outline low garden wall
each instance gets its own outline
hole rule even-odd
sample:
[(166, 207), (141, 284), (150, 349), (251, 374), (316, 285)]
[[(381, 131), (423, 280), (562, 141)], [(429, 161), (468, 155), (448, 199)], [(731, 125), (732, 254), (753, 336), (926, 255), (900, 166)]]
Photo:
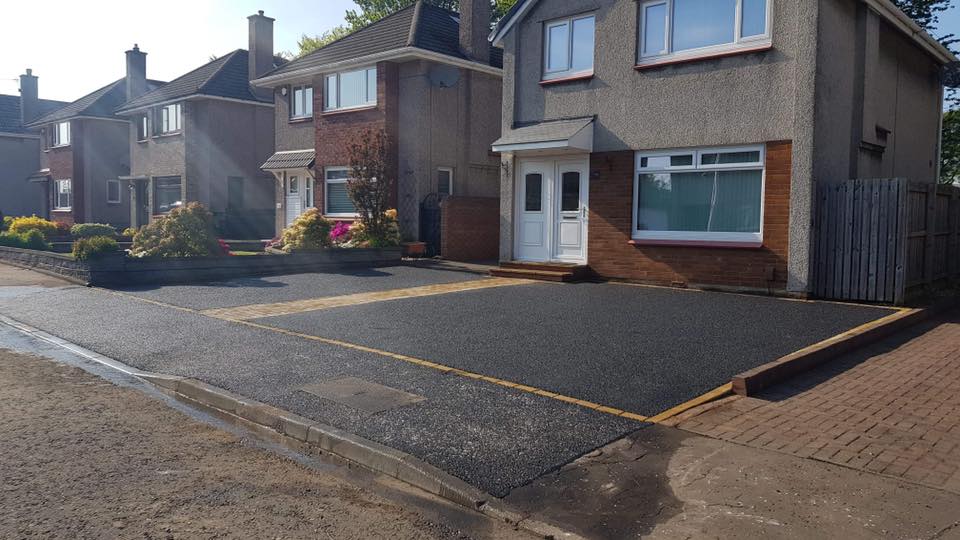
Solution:
[(77, 261), (70, 256), (49, 252), (0, 247), (0, 260), (61, 275), (96, 286), (147, 285), (216, 281), (241, 277), (290, 274), (319, 271), (319, 272), (397, 264), (401, 261), (401, 248), (373, 248), (331, 249), (315, 252), (243, 256), (172, 258), (131, 258), (122, 253), (109, 254), (87, 262)]
[(451, 196), (442, 201), (441, 234), (441, 256), (445, 259), (455, 261), (473, 261), (496, 260), (499, 256), (500, 199), (496, 198), (466, 197)]

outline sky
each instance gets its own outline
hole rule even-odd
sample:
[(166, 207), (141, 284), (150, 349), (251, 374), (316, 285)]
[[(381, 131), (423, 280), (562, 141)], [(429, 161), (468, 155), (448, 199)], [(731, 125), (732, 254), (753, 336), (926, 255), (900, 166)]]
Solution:
[[(296, 40), (303, 34), (315, 35), (341, 24), (346, 10), (355, 7), (351, 0), (166, 0), (159, 2), (120, 0), (49, 0), (42, 2), (4, 2), (4, 25), (0, 40), (0, 94), (18, 95), (18, 77), (29, 67), (39, 78), (40, 98), (71, 101), (124, 76), (124, 52), (136, 43), (147, 55), (147, 74), (150, 79), (171, 80), (209, 61), (212, 55), (220, 56), (238, 48), (247, 48), (247, 16), (261, 9), (276, 20), (274, 29), (275, 51), (296, 51)], [(955, 0), (951, 10), (941, 15), (940, 32), (960, 35), (960, 0)]]
[(276, 52), (295, 51), (298, 38), (303, 34), (319, 34), (342, 23), (345, 11), (356, 6), (349, 0), (166, 0), (159, 2), (120, 0), (47, 0), (3, 3), (3, 27), (0, 38), (0, 94), (18, 94), (20, 76), (29, 67), (38, 78), (40, 98), (72, 101), (122, 77), (125, 71), (125, 52), (136, 43), (147, 56), (147, 76), (152, 79), (168, 81), (208, 62), (212, 55), (220, 56), (238, 48), (247, 49), (248, 16), (261, 10), (274, 19), (274, 47)]

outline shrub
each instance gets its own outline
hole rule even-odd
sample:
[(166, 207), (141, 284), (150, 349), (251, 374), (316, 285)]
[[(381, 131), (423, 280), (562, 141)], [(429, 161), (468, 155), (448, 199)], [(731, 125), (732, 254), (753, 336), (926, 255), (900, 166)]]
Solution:
[(70, 234), (75, 238), (88, 238), (101, 236), (112, 237), (116, 236), (116, 229), (109, 224), (87, 223), (73, 225), (70, 229)]
[(282, 232), (281, 239), (284, 251), (288, 252), (295, 251), (322, 249), (331, 245), (330, 233), (333, 225), (330, 221), (324, 218), (318, 208), (310, 208), (294, 220), (292, 224)]
[(401, 240), (397, 218), (397, 211), (392, 209), (384, 212), (383, 221), (384, 228), (382, 233), (378, 235), (373, 235), (369, 234), (365, 224), (361, 221), (354, 222), (350, 229), (350, 240), (343, 247), (394, 247), (400, 245)]
[(13, 219), (9, 227), (9, 232), (15, 234), (22, 234), (32, 230), (39, 231), (45, 239), (54, 236), (58, 231), (58, 224), (33, 215), (29, 217), (20, 217)]
[(121, 235), (125, 237), (129, 237), (131, 238), (135, 236), (138, 232), (140, 228), (134, 227), (128, 227), (122, 231)]
[[(388, 215), (390, 198), (395, 180), (389, 157), (393, 144), (385, 130), (368, 129), (356, 133), (348, 143), (347, 150), (351, 172), (347, 184), (348, 195), (353, 202), (369, 242), (378, 245), (389, 245), (392, 241), (391, 220)], [(394, 210), (393, 223), (397, 219)]]
[(42, 233), (34, 229), (26, 232), (18, 234), (9, 232), (5, 233), (0, 233), (0, 246), (39, 250), (49, 250), (50, 246), (45, 240)]
[(70, 235), (71, 225), (67, 223), (54, 221), (56, 229), (55, 236), (65, 237)]
[(338, 246), (346, 244), (350, 239), (350, 235), (351, 223), (341, 221), (335, 223), (330, 233), (330, 237), (332, 244)]
[(14, 218), (10, 216), (4, 216), (0, 225), (0, 232), (4, 232), (8, 230), (13, 221)]
[(78, 260), (84, 261), (96, 258), (108, 253), (118, 252), (119, 246), (114, 238), (106, 236), (93, 236), (91, 237), (82, 237), (73, 242), (72, 253), (74, 257)]
[(133, 239), (131, 255), (137, 257), (188, 257), (220, 255), (221, 251), (214, 229), (212, 214), (199, 203), (193, 202), (174, 209), (168, 214), (141, 228)]

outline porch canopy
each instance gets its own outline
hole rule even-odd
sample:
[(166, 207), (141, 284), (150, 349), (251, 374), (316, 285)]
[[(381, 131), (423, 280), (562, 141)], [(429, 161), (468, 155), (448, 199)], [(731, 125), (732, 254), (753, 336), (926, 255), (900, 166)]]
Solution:
[(280, 151), (272, 155), (260, 168), (266, 171), (273, 171), (289, 169), (308, 169), (313, 167), (315, 160), (315, 150), (304, 150)]
[(48, 181), (51, 179), (51, 174), (49, 168), (44, 168), (36, 171), (30, 174), (27, 178), (29, 182), (40, 183)]
[(594, 117), (581, 118), (542, 122), (509, 130), (499, 139), (493, 143), (492, 148), (493, 152), (508, 153), (561, 153), (565, 152), (576, 153), (592, 152), (593, 148)]

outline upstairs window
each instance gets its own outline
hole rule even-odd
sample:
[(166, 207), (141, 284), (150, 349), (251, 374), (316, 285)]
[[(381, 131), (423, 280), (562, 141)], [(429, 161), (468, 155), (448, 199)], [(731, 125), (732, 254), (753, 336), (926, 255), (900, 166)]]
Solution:
[(69, 146), (71, 143), (71, 130), (70, 121), (53, 124), (55, 125), (51, 126), (50, 143), (51, 147)]
[(71, 209), (72, 205), (72, 180), (68, 179), (55, 180), (54, 209), (56, 210), (67, 211)]
[(374, 67), (360, 70), (332, 74), (325, 77), (324, 92), (324, 111), (330, 111), (369, 107), (377, 104), (377, 69)]
[(294, 119), (311, 118), (313, 114), (313, 88), (310, 86), (293, 86), (291, 94), (290, 117)]
[(652, 0), (640, 4), (638, 64), (655, 63), (672, 59), (692, 58), (770, 44), (771, 0)]
[(163, 106), (158, 109), (155, 123), (157, 134), (162, 135), (176, 133), (182, 131), (182, 108), (180, 103), (176, 103)]
[(553, 21), (546, 23), (544, 34), (544, 80), (592, 75), (594, 66), (595, 20), (593, 15), (585, 16)]
[(136, 117), (137, 141), (146, 141), (149, 135), (148, 126), (148, 115), (144, 114)]

